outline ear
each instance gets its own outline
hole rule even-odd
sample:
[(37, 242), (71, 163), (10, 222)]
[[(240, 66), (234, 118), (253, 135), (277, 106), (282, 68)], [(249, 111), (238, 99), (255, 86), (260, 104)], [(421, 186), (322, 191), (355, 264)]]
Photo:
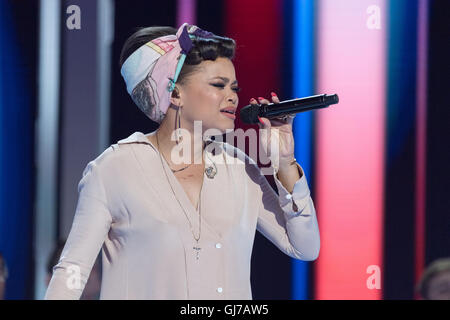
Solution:
[(170, 100), (171, 103), (176, 106), (180, 106), (181, 105), (181, 101), (180, 90), (178, 87), (179, 86), (175, 86), (174, 90), (173, 90), (171, 95)]

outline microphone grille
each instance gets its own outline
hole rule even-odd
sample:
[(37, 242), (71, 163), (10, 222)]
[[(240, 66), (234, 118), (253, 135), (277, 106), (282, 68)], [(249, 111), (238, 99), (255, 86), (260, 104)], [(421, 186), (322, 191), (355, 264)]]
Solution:
[(259, 112), (259, 106), (257, 105), (251, 105), (251, 104), (242, 108), (239, 113), (240, 118), (243, 123), (251, 124), (255, 124), (259, 122), (258, 118)]

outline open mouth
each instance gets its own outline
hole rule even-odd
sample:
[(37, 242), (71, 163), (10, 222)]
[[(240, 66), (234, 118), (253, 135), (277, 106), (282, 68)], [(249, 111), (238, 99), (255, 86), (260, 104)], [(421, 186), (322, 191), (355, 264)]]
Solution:
[(230, 113), (228, 114), (234, 114), (232, 115), (236, 114), (232, 111), (228, 110), (224, 110), (220, 112)]
[(235, 118), (236, 120), (236, 116), (234, 112), (229, 110), (224, 110), (219, 112), (223, 113), (223, 115), (229, 118), (234, 120)]

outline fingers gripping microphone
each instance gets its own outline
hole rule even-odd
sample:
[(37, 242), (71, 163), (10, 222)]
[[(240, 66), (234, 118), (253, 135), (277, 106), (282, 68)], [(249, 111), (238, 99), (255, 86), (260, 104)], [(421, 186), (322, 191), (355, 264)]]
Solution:
[(308, 97), (281, 101), (280, 103), (260, 104), (255, 105), (251, 104), (244, 107), (240, 110), (240, 118), (244, 123), (251, 124), (255, 124), (259, 122), (258, 117), (264, 117), (270, 119), (277, 118), (315, 109), (324, 108), (332, 104), (338, 104), (339, 99), (337, 94), (331, 95), (322, 94)]

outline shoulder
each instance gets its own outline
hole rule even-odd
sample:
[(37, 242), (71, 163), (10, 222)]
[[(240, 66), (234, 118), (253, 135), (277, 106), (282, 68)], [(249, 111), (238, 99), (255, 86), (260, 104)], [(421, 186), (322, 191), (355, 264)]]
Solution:
[(111, 173), (111, 171), (117, 172), (126, 168), (127, 164), (134, 159), (135, 148), (145, 148), (145, 137), (141, 132), (136, 132), (124, 139), (118, 141), (108, 147), (94, 159), (88, 162), (84, 170), (83, 175), (95, 168), (97, 169), (99, 173), (105, 173), (103, 174)]
[(99, 155), (95, 158), (89, 161), (85, 167), (83, 171), (82, 176), (84, 177), (89, 174), (95, 173), (95, 175), (101, 175), (106, 174), (109, 169), (117, 163), (121, 155), (114, 149), (112, 145), (107, 148)]
[(129, 155), (132, 151), (134, 147), (147, 147), (152, 145), (145, 134), (141, 132), (137, 131), (132, 134), (126, 138), (120, 140), (110, 146), (110, 147), (114, 152), (116, 157), (125, 156)]
[[(103, 196), (115, 188), (114, 186), (121, 186), (123, 183), (114, 183), (118, 181), (124, 182), (123, 176), (125, 178), (129, 173), (129, 171), (132, 167), (132, 162), (134, 158), (127, 148), (117, 148), (115, 144), (111, 145), (95, 158), (87, 163), (82, 173), (81, 179), (78, 185), (78, 191), (85, 187), (88, 190), (101, 190)], [(92, 193), (94, 191), (88, 191)]]

